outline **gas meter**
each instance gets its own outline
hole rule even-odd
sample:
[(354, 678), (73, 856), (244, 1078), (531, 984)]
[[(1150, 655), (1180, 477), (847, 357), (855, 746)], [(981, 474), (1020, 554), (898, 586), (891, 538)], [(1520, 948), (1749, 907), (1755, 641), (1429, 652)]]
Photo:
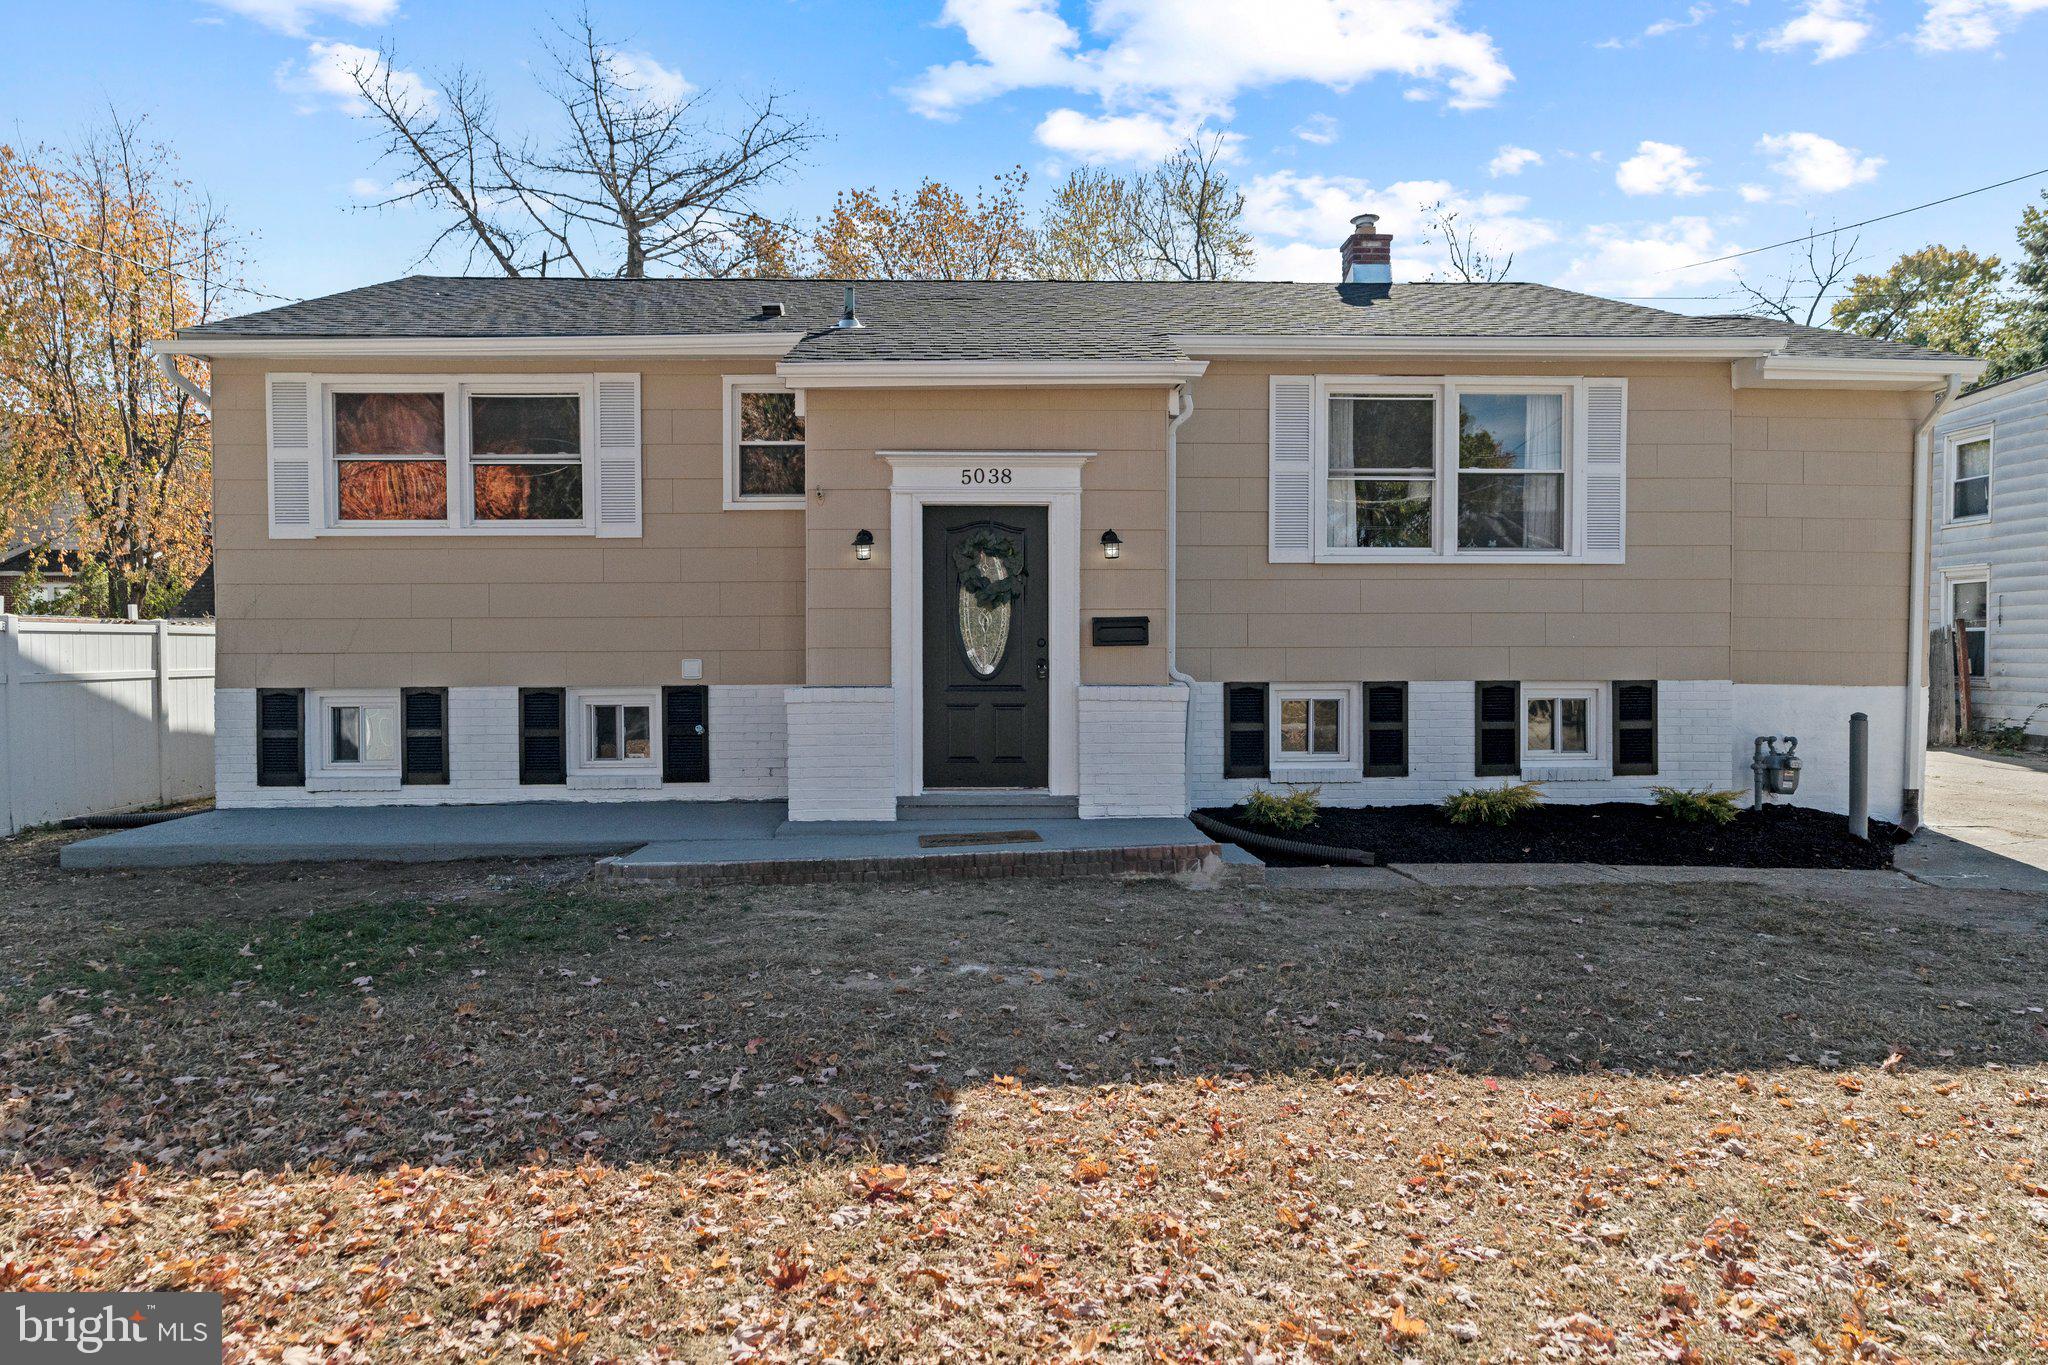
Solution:
[[(1797, 737), (1757, 736), (1754, 741), (1752, 768), (1754, 783), (1754, 804), (1761, 809), (1765, 795), (1790, 796), (1797, 793), (1802, 762), (1796, 755)], [(1786, 747), (1781, 751), (1778, 747), (1781, 742)]]

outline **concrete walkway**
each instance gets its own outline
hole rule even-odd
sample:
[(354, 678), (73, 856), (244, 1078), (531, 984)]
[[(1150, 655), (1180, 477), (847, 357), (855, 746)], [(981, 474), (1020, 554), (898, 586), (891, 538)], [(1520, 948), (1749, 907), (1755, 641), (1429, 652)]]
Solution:
[(1896, 853), (1897, 868), (1915, 879), (1933, 886), (2048, 893), (2048, 762), (2038, 757), (1995, 755), (1963, 750), (1936, 750), (1929, 753), (1926, 801), (1926, 828)]

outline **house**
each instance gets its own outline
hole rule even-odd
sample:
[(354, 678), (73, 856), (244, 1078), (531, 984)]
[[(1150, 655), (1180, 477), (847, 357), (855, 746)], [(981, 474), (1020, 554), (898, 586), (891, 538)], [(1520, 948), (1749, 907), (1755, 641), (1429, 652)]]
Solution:
[(1809, 803), (1843, 803), (1849, 713), (1871, 717), (1873, 811), (1897, 817), (1917, 788), (1914, 499), (1927, 418), (1978, 362), (1747, 317), (1683, 316), (1532, 284), (1390, 284), (1391, 239), (1359, 217), (1326, 284), (408, 278), (190, 329), (158, 348), (213, 364), (219, 801), (223, 807), (533, 800), (786, 799), (792, 820), (874, 820), (1032, 795), (1088, 816), (1153, 815), (1234, 800), (1261, 783), (1317, 783), (1333, 803), (1422, 802), (1477, 783), (1539, 778), (1555, 802), (1646, 798), (1652, 785), (1743, 786), (1753, 736), (1799, 734)]
[[(76, 560), (63, 550), (46, 544), (31, 544), (12, 549), (0, 557), (0, 602), (5, 602), (10, 609), (35, 606), (53, 601), (62, 596), (73, 585)], [(25, 577), (32, 586), (25, 588), (21, 585)], [(24, 602), (24, 594), (33, 599)]]
[(1933, 427), (1937, 486), (1930, 624), (1952, 626), (1963, 641), (1973, 725), (2019, 724), (2037, 739), (2048, 734), (2048, 369), (2035, 369), (1963, 395), (1946, 410)]

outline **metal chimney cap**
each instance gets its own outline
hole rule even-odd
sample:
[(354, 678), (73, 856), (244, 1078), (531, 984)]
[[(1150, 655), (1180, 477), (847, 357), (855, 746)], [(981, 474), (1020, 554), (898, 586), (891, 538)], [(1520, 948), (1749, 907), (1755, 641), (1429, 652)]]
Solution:
[(1362, 233), (1371, 233), (1375, 229), (1379, 215), (1372, 213), (1365, 213), (1354, 216), (1350, 221), (1356, 230)]

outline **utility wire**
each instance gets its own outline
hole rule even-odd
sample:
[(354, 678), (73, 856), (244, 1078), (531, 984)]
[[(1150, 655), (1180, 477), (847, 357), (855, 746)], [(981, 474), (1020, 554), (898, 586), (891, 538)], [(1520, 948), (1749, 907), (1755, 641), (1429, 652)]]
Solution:
[(2048, 167), (2039, 170), (1846, 225), (1841, 225), (1792, 239), (1670, 268), (1658, 273), (1671, 273), (1734, 260), (1863, 227), (2000, 188), (2048, 175)]
[[(199, 283), (199, 277), (172, 267), (148, 263), (97, 247), (42, 232), (11, 218), (0, 217), (0, 226), (33, 238), (56, 245), (89, 252), (129, 265), (150, 274), (164, 274)], [(224, 292), (235, 292), (292, 304), (301, 300), (239, 285), (216, 282), (214, 286)]]

